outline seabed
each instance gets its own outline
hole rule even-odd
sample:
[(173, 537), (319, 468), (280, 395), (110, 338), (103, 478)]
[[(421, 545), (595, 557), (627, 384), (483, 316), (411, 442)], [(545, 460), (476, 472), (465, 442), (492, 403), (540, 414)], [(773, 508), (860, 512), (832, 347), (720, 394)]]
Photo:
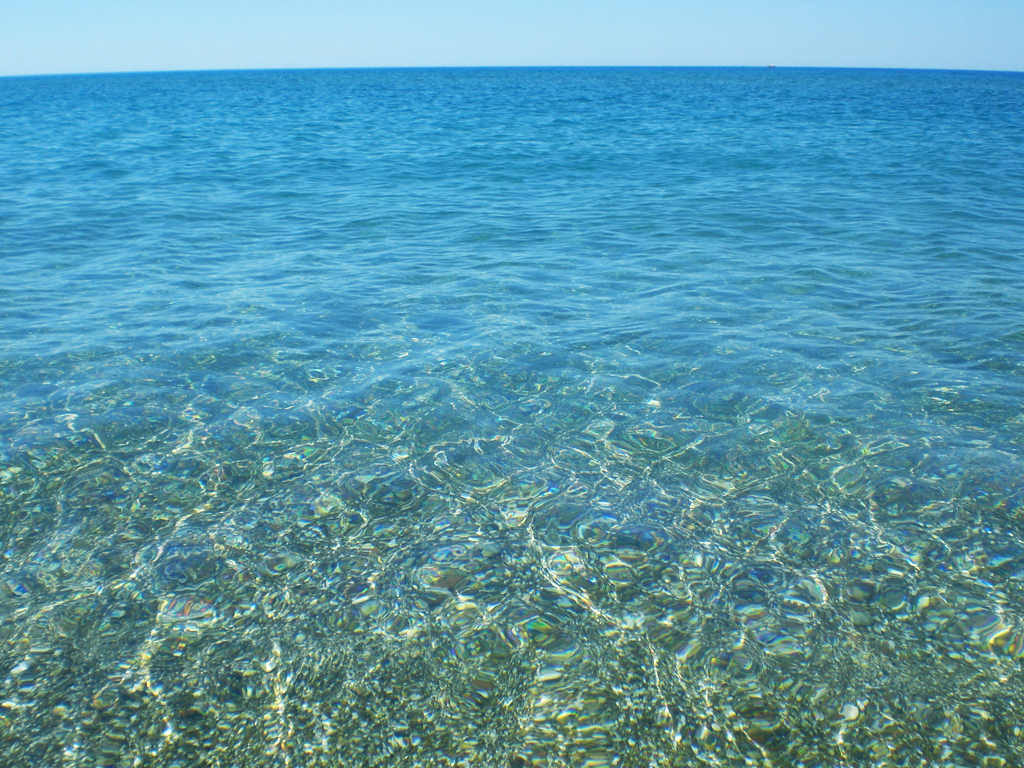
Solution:
[[(11, 766), (850, 766), (1011, 766), (1024, 759), (1021, 724), (1024, 552), (1019, 540), (1021, 492), (1007, 481), (1008, 456), (982, 448), (951, 461), (940, 434), (895, 427), (884, 413), (849, 420), (767, 399), (678, 363), (634, 373), (615, 359), (527, 348), (424, 363), (397, 377), (366, 376), (354, 390), (351, 368), (266, 357), (248, 367), (189, 358), (174, 372), (84, 388), (57, 406), (42, 393), (0, 462), (6, 543), (0, 587), (1, 756)], [(81, 380), (95, 362), (69, 359), (62, 375)]]

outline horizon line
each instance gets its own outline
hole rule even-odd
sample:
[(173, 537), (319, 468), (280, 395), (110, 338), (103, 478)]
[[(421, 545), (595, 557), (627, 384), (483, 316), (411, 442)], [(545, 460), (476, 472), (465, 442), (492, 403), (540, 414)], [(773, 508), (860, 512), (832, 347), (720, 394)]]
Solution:
[(948, 67), (874, 67), (870, 66), (780, 65), (771, 64), (747, 65), (603, 64), (568, 64), (538, 65), (524, 64), (520, 65), (400, 65), (266, 67), (261, 68), (241, 67), (182, 69), (72, 71), (14, 74), (0, 74), (0, 80), (23, 78), (111, 76), (122, 75), (200, 74), (231, 73), (281, 72), (446, 70), (541, 69), (736, 69), (836, 70), (859, 71), (971, 73), (984, 74), (1024, 74), (1024, 70), (1000, 70)]

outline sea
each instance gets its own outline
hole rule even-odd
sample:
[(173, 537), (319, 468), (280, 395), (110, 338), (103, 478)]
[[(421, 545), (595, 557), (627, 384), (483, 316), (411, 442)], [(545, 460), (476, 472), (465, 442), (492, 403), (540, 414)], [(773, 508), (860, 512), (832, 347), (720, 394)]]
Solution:
[(1024, 73), (760, 68), (514, 68), (209, 72), (0, 78), (0, 765), (46, 768), (322, 767), (513, 768), (1021, 766), (1024, 762)]

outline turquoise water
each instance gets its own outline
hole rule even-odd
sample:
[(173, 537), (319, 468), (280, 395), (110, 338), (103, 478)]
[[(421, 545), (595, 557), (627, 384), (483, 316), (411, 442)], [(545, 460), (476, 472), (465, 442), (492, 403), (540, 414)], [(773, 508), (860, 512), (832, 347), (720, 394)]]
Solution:
[(1024, 76), (1018, 74), (823, 70), (515, 69), (201, 73), (0, 79), (0, 700), (0, 763), (13, 766), (1010, 766), (1024, 763), (1024, 280)]

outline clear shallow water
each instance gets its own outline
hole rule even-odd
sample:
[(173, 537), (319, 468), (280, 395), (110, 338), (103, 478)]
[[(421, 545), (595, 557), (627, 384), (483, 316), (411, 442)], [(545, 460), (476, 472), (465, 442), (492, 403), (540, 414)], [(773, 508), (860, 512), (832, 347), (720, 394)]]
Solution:
[(1024, 281), (1024, 76), (1009, 74), (865, 71), (599, 69), (275, 72), (0, 79), (0, 532), (0, 756), (14, 766), (272, 766), (1013, 765), (1024, 760), (1020, 714), (1024, 690)]

